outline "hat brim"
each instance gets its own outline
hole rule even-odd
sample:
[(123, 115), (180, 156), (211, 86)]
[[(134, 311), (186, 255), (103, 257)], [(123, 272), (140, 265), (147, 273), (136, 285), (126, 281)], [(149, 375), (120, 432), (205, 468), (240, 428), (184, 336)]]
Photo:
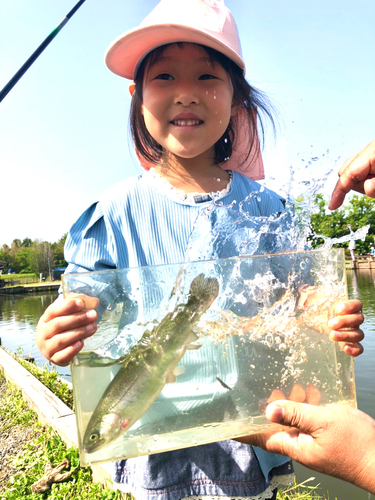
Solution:
[(127, 79), (133, 80), (141, 63), (148, 54), (157, 47), (176, 42), (186, 42), (195, 43), (207, 46), (216, 50), (223, 54), (237, 64), (240, 68), (244, 70), (244, 62), (238, 54), (226, 44), (220, 41), (216, 36), (210, 35), (209, 30), (206, 32), (182, 25), (174, 24), (159, 24), (135, 29), (124, 34), (114, 41), (108, 49), (105, 58), (105, 62), (108, 68), (114, 73)]

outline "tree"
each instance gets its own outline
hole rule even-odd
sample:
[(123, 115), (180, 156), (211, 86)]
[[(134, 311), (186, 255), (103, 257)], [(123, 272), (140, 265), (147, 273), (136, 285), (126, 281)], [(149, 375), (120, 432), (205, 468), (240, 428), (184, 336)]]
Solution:
[(32, 273), (33, 271), (30, 264), (30, 255), (32, 251), (30, 247), (21, 247), (17, 253), (14, 256), (12, 260), (13, 262), (13, 266), (12, 268), (14, 272), (19, 273)]
[(315, 203), (320, 211), (311, 215), (311, 223), (315, 236), (312, 242), (314, 248), (322, 244), (324, 240), (318, 235), (322, 235), (329, 238), (341, 237), (349, 233), (346, 220), (345, 209), (342, 208), (327, 214), (327, 210), (328, 202), (325, 201), (322, 194), (316, 195)]
[(32, 243), (32, 241), (29, 237), (25, 238), (22, 242), (22, 247), (27, 247), (25, 248), (31, 247)]
[(50, 243), (46, 242), (34, 241), (31, 248), (30, 254), (30, 258), (29, 263), (32, 270), (37, 276), (41, 274), (45, 277), (49, 275), (54, 265), (54, 256), (52, 248)]
[(54, 259), (55, 267), (65, 267), (67, 266), (67, 262), (65, 261), (64, 254), (64, 247), (67, 236), (66, 232), (58, 241), (58, 242), (52, 244), (52, 248), (54, 253)]
[(350, 201), (347, 212), (347, 220), (353, 231), (354, 231), (364, 226), (369, 224), (370, 227), (367, 235), (365, 241), (356, 241), (356, 250), (360, 253), (369, 253), (371, 247), (374, 243), (375, 227), (375, 199), (364, 196), (353, 195)]
[[(370, 229), (364, 241), (356, 240), (356, 251), (359, 253), (368, 253), (372, 244), (374, 244), (375, 224), (375, 199), (364, 196), (353, 195), (349, 200), (348, 205), (342, 207), (338, 210), (327, 213), (328, 202), (325, 201), (322, 194), (318, 194), (315, 201), (319, 211), (311, 216), (311, 224), (316, 235), (323, 235), (329, 238), (338, 238), (350, 234), (349, 225), (353, 232), (369, 224), (370, 224)], [(313, 239), (313, 247), (316, 247), (323, 243), (323, 239), (317, 237)], [(348, 241), (339, 246), (348, 247)]]

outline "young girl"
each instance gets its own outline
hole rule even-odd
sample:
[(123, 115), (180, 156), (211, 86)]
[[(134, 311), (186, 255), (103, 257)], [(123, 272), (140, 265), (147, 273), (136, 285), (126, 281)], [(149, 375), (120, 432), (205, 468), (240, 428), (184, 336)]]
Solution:
[[(253, 164), (259, 165), (256, 125), (257, 108), (271, 116), (260, 93), (251, 87), (244, 78), (244, 66), (235, 22), (221, 0), (162, 0), (140, 27), (127, 33), (114, 42), (107, 54), (106, 63), (113, 72), (132, 80), (131, 128), (137, 154), (146, 171), (134, 178), (127, 179), (109, 190), (95, 203), (89, 207), (72, 227), (66, 245), (67, 272), (75, 272), (177, 263), (183, 262), (188, 239), (199, 212), (215, 200), (228, 204), (243, 200), (252, 192), (259, 191), (258, 196), (249, 199), (242, 208), (254, 216), (267, 216), (284, 211), (282, 198), (267, 189), (261, 190), (258, 184), (235, 170), (254, 176)], [(160, 454), (123, 460), (115, 464), (114, 480), (125, 491), (129, 491), (138, 499), (177, 500), (188, 497), (211, 497), (261, 499), (276, 498), (277, 487), (288, 482), (293, 471), (290, 460), (235, 441), (225, 441)], [(83, 346), (83, 340), (96, 331), (96, 299), (84, 304), (82, 300), (65, 300), (60, 298), (48, 308), (40, 320), (37, 331), (37, 345), (45, 357), (59, 365), (67, 365)], [(348, 301), (343, 304), (335, 325), (335, 339), (347, 341), (346, 352), (357, 356), (362, 349), (358, 342), (364, 337), (358, 327), (363, 320), (360, 301)]]

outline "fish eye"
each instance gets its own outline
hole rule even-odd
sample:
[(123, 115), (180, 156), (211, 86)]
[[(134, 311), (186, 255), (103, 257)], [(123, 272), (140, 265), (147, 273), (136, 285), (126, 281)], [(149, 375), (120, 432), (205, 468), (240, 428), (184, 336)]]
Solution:
[(94, 443), (95, 442), (97, 441), (99, 437), (98, 433), (94, 433), (89, 436), (89, 440)]

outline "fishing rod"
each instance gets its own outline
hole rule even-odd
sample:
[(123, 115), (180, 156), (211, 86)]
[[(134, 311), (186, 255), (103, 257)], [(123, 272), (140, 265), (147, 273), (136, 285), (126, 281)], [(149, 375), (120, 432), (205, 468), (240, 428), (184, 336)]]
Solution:
[(40, 45), (23, 65), (5, 86), (0, 92), (0, 103), (35, 61), (39, 56), (56, 36), (85, 1), (86, 0), (80, 0), (62, 20), (59, 24), (47, 37)]

